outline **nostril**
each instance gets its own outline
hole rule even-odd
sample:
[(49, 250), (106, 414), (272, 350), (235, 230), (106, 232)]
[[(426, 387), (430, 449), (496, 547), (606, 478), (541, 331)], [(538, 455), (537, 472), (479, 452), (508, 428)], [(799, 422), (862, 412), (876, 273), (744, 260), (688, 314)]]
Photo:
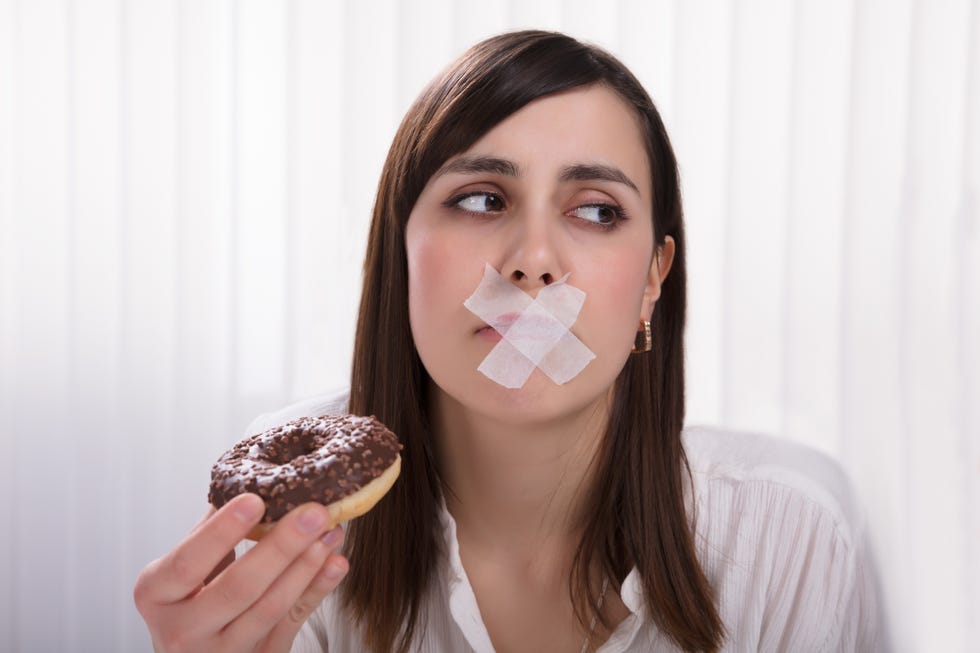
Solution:
[[(517, 283), (530, 278), (528, 275), (519, 269), (515, 269), (511, 274), (511, 278), (512, 282)], [(554, 282), (555, 278), (551, 273), (546, 272), (540, 275), (539, 280), (545, 285), (549, 285)]]

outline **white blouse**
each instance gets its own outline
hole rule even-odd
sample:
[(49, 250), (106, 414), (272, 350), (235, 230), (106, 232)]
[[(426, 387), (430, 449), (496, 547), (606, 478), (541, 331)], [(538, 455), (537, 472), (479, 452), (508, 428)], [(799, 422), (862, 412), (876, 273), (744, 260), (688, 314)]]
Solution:
[[(821, 453), (791, 442), (764, 436), (711, 428), (686, 428), (682, 436), (692, 470), (697, 503), (696, 544), (700, 562), (717, 597), (720, 615), (729, 635), (723, 651), (821, 652), (842, 651), (890, 651), (878, 596), (878, 585), (865, 531), (865, 521), (852, 495), (848, 480), (838, 464)], [(459, 555), (455, 521), (443, 507), (442, 518), (447, 554), (427, 602), (427, 630), (414, 649), (427, 653), (489, 653), (494, 650)], [(625, 578), (620, 597), (630, 613), (598, 651), (604, 653), (678, 651), (648, 615), (636, 569)], [(355, 653), (365, 650), (360, 636), (331, 595), (315, 610), (294, 641), (292, 653)], [(259, 418), (250, 425), (248, 433), (256, 433), (300, 416), (345, 413), (347, 394), (316, 397)]]

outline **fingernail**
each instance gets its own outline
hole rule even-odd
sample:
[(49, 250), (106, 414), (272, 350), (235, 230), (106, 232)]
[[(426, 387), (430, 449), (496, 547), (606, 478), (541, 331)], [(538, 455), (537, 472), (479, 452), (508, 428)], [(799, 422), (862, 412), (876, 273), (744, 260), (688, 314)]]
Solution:
[(297, 519), (297, 524), (300, 530), (305, 533), (313, 533), (318, 531), (323, 527), (325, 522), (324, 517), (320, 510), (314, 507), (310, 507), (303, 511)]
[(246, 495), (246, 497), (237, 502), (233, 511), (235, 516), (243, 522), (251, 522), (258, 518), (263, 513), (265, 508), (264, 503), (261, 498), (255, 495)]
[(322, 537), (321, 539), (328, 548), (332, 550), (339, 546), (342, 543), (344, 536), (343, 530), (339, 525)]
[(342, 578), (347, 572), (346, 566), (341, 563), (332, 562), (326, 566), (324, 573), (325, 577), (332, 581), (336, 581)]

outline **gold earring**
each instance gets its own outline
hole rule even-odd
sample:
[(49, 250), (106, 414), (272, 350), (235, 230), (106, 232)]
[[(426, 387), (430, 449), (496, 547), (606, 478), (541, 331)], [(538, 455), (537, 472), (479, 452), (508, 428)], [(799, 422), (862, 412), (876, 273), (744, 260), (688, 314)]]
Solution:
[(652, 343), (651, 324), (649, 320), (641, 320), (639, 329), (637, 331), (633, 348), (631, 354), (650, 352), (652, 348)]

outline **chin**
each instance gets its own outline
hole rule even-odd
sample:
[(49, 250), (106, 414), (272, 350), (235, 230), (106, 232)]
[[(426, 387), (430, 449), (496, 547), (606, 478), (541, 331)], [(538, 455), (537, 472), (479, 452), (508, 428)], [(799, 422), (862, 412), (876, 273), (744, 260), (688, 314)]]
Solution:
[(477, 372), (479, 378), (473, 393), (468, 393), (472, 399), (457, 396), (458, 401), (469, 408), (492, 418), (509, 424), (524, 425), (554, 421), (569, 417), (589, 408), (608, 394), (608, 385), (598, 384), (583, 374), (563, 385), (557, 385), (542, 372), (536, 369), (522, 388), (513, 389), (505, 388)]

